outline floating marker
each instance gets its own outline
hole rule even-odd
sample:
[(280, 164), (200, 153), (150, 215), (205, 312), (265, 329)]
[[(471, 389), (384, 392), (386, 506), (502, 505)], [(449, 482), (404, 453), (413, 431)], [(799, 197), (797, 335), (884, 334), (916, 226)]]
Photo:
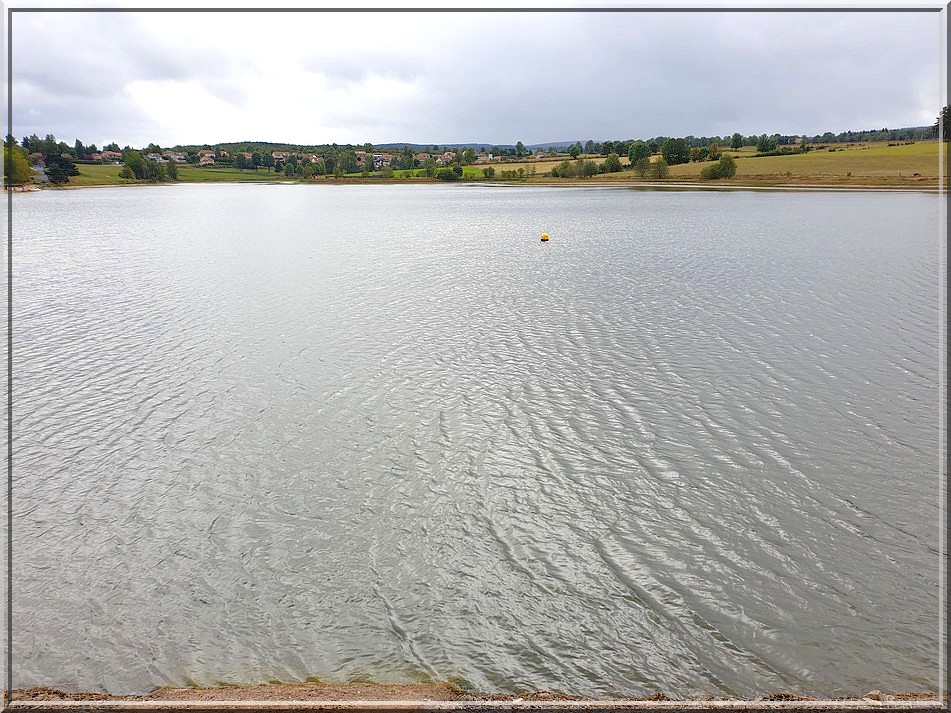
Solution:
[(543, 233), (541, 236), (540, 240), (543, 242), (545, 242), (549, 241), (549, 236), (547, 233)]

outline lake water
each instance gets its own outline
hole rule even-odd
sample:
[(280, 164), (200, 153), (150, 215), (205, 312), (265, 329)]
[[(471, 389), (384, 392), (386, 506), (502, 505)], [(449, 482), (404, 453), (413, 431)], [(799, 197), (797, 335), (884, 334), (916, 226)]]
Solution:
[(925, 194), (700, 192), (468, 186), (179, 185), (14, 195), (15, 480), (14, 487), (14, 684), (131, 693), (157, 686), (279, 680), (453, 680), (491, 692), (554, 689), (589, 695), (756, 695), (781, 689), (827, 696), (936, 689), (938, 676), (939, 196)]

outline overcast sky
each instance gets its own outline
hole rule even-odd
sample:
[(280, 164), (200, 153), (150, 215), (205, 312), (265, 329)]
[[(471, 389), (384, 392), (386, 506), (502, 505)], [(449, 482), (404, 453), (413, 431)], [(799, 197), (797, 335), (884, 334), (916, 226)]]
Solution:
[(774, 133), (793, 134), (932, 124), (940, 106), (940, 21), (938, 13), (423, 13), (164, 14), (93, 12), (13, 15), (13, 99), (15, 136), (52, 133), (68, 142), (175, 145), (254, 140), (297, 143), (476, 142), (482, 144), (642, 137)]

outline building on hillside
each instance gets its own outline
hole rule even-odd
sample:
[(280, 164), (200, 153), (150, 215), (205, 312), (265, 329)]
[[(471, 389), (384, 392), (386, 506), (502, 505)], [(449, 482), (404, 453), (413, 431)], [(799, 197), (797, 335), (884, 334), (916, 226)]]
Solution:
[(213, 165), (215, 164), (215, 160), (213, 155), (204, 155), (199, 157), (198, 166), (202, 166)]
[(227, 151), (223, 149), (219, 149), (219, 156), (223, 158), (227, 158), (229, 157), (229, 153)]
[(285, 161), (289, 158), (290, 154), (289, 152), (281, 151), (273, 151), (271, 155), (275, 161)]

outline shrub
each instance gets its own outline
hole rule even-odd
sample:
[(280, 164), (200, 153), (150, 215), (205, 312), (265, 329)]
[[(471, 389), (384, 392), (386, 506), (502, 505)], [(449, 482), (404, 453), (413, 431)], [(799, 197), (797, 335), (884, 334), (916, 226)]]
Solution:
[(660, 179), (666, 178), (668, 174), (668, 164), (665, 159), (661, 158), (660, 159), (650, 164), (649, 173), (651, 178)]
[(458, 177), (454, 171), (450, 168), (446, 167), (442, 167), (435, 170), (435, 178), (439, 180), (450, 181), (454, 181), (458, 179)]
[(622, 170), (622, 167), (617, 153), (610, 153), (604, 161), (603, 166), (605, 172), (618, 172)]
[(599, 166), (595, 161), (591, 160), (583, 160), (581, 167), (581, 175), (584, 177), (588, 177), (599, 174)]
[(702, 179), (713, 180), (724, 178), (730, 178), (736, 175), (736, 164), (732, 156), (724, 156), (716, 164), (705, 167), (700, 174)]

